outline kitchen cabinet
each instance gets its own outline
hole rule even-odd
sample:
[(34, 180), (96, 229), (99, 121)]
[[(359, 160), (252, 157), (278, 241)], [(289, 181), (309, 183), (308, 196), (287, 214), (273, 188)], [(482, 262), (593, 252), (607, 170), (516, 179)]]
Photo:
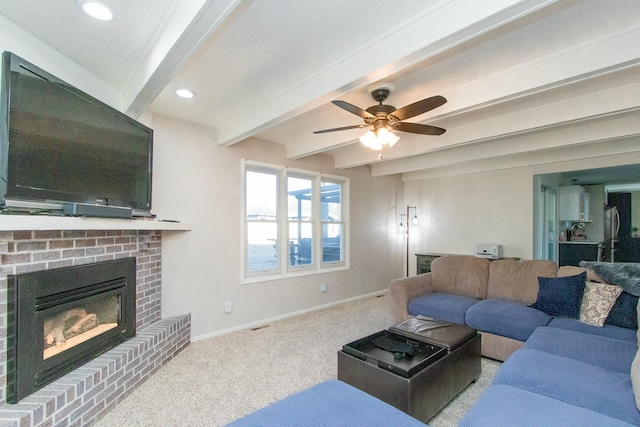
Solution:
[(591, 222), (592, 219), (590, 211), (590, 194), (585, 191), (584, 187), (577, 185), (573, 185), (571, 186), (563, 186), (558, 188), (558, 220), (563, 221), (586, 222)]

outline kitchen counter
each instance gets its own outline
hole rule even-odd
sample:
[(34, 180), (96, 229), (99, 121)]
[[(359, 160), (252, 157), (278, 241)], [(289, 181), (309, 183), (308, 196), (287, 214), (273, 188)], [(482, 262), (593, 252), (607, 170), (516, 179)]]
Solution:
[(557, 243), (564, 244), (587, 244), (596, 245), (602, 243), (599, 241), (594, 241), (587, 240), (583, 241), (561, 241)]

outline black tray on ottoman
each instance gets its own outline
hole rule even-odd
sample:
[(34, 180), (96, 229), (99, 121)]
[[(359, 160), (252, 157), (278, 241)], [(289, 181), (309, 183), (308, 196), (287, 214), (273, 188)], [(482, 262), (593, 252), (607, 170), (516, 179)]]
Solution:
[[(443, 347), (414, 339), (399, 334), (384, 330), (343, 346), (343, 351), (362, 360), (398, 375), (408, 378), (447, 354), (447, 350)], [(385, 347), (393, 349), (387, 351)], [(402, 351), (409, 349), (409, 353)]]
[[(476, 330), (465, 326), (423, 317), (416, 317), (369, 336), (345, 345), (338, 353), (338, 379), (348, 383), (392, 405), (425, 423), (466, 387), (472, 382), (476, 381), (481, 372), (481, 338)], [(403, 354), (401, 350), (406, 350), (408, 345), (412, 354)], [(373, 344), (377, 340), (382, 340), (382, 345)]]

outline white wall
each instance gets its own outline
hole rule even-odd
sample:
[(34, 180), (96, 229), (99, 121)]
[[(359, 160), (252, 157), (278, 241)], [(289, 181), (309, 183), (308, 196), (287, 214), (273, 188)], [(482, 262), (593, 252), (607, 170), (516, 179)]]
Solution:
[[(196, 339), (343, 300), (387, 289), (389, 282), (403, 274), (402, 241), (396, 230), (400, 212), (396, 209), (401, 188), (400, 176), (371, 178), (368, 166), (342, 171), (334, 169), (332, 157), (320, 155), (297, 161), (286, 161), (283, 146), (255, 139), (228, 147), (217, 146), (211, 129), (154, 114), (152, 126), (155, 134), (154, 163), (154, 212), (161, 218), (192, 222), (193, 230), (189, 232), (164, 232), (163, 237), (163, 317), (192, 312), (192, 336)], [(240, 269), (242, 216), (241, 209), (241, 162), (242, 158), (350, 177), (351, 265), (350, 270), (242, 285)], [(233, 302), (233, 313), (224, 314), (224, 301)], [(326, 281), (330, 290), (326, 293), (320, 293), (320, 283)]]
[[(536, 165), (508, 168), (498, 170), (436, 177), (405, 182), (405, 199), (408, 204), (418, 206), (418, 213), (421, 219), (421, 225), (414, 235), (418, 235), (412, 242), (411, 254), (422, 252), (473, 254), (476, 243), (495, 243), (503, 245), (503, 256), (534, 259), (534, 214), (536, 207), (534, 201), (534, 189), (536, 195), (541, 179), (534, 180), (535, 175), (575, 170), (587, 169), (640, 163), (640, 152), (615, 155), (595, 156), (586, 159), (557, 162), (550, 156), (545, 163), (540, 162)], [(415, 257), (411, 256), (410, 272), (415, 273)], [(614, 144), (609, 141), (601, 144)]]
[[(533, 213), (532, 175), (517, 169), (508, 169), (494, 172), (477, 173), (415, 181), (405, 182), (405, 198), (409, 204), (417, 205), (421, 222), (413, 252), (430, 252), (474, 255), (476, 243), (496, 243), (502, 245), (504, 256), (531, 257)], [(416, 271), (411, 266), (409, 271)]]

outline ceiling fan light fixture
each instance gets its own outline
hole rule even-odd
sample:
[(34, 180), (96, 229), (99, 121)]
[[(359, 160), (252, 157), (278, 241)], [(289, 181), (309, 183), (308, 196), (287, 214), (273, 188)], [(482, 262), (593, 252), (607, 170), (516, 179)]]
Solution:
[(417, 116), (440, 106), (447, 102), (446, 98), (439, 95), (423, 99), (398, 109), (390, 105), (383, 104), (390, 93), (389, 87), (381, 87), (372, 91), (371, 95), (378, 104), (370, 107), (365, 110), (342, 100), (332, 100), (333, 104), (363, 119), (365, 124), (346, 126), (316, 131), (312, 132), (316, 134), (370, 127), (374, 127), (359, 138), (362, 144), (371, 149), (381, 151), (384, 146), (393, 147), (400, 138), (393, 131), (405, 132), (426, 135), (440, 135), (444, 133), (445, 129), (425, 124), (404, 122), (404, 120)]
[(77, 6), (87, 14), (92, 17), (99, 20), (104, 21), (108, 21), (113, 19), (114, 15), (114, 11), (109, 7), (103, 3), (99, 1), (95, 0), (77, 0)]
[(362, 144), (371, 149), (378, 151), (382, 149), (384, 145), (388, 145), (390, 149), (401, 138), (392, 132), (385, 128), (381, 128), (376, 131), (369, 131), (367, 132), (359, 138)]

